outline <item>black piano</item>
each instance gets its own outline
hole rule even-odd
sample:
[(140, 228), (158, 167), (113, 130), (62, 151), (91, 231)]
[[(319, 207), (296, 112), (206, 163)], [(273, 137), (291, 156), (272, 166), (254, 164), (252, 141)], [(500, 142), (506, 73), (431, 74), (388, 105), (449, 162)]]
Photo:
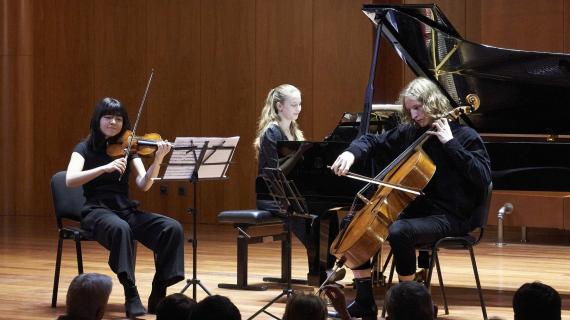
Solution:
[[(533, 192), (540, 196), (541, 192), (570, 192), (570, 115), (570, 55), (557, 53), (535, 52), (499, 48), (475, 43), (463, 39), (436, 5), (363, 5), (363, 11), (375, 25), (375, 41), (369, 82), (362, 113), (342, 115), (340, 123), (325, 141), (312, 143), (312, 147), (304, 154), (304, 158), (288, 176), (297, 186), (306, 199), (310, 208), (321, 214), (324, 208), (351, 206), (356, 194), (364, 183), (343, 177), (335, 177), (327, 168), (353, 139), (367, 132), (379, 132), (394, 125), (398, 118), (395, 114), (372, 112), (374, 83), (380, 40), (383, 36), (416, 75), (428, 78), (435, 82), (455, 107), (466, 105), (466, 95), (475, 94), (481, 99), (478, 111), (460, 119), (466, 124), (475, 128), (483, 137), (492, 162), (494, 190), (524, 191)], [(354, 171), (373, 177), (390, 159), (378, 163), (365, 161), (354, 167)], [(299, 142), (279, 142), (281, 150), (295, 150)], [(329, 239), (321, 240), (321, 258), (328, 252)], [(320, 231), (323, 235), (331, 237), (329, 231)], [(564, 220), (570, 222), (570, 213)]]

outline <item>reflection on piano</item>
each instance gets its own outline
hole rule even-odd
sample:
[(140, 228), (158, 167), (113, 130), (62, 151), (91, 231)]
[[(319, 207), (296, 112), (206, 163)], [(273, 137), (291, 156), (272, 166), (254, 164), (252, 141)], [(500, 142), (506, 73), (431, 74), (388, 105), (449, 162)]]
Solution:
[[(570, 109), (563, 105), (570, 103), (570, 55), (505, 49), (474, 43), (463, 39), (436, 5), (363, 5), (363, 11), (375, 25), (376, 35), (369, 83), (362, 114), (344, 114), (339, 124), (323, 142), (313, 142), (312, 147), (304, 154), (304, 158), (287, 177), (295, 182), (307, 200), (311, 214), (321, 214), (329, 208), (350, 206), (357, 191), (363, 186), (361, 182), (333, 175), (327, 168), (355, 137), (365, 132), (379, 132), (397, 124), (397, 112), (394, 108), (382, 111), (374, 111), (373, 90), (380, 37), (384, 37), (416, 75), (428, 78), (435, 82), (450, 101), (454, 108), (467, 103), (463, 100), (468, 94), (475, 93), (480, 97), (481, 105), (476, 112), (462, 118), (463, 122), (475, 128), (483, 138), (492, 161), (494, 192), (491, 210), (498, 209), (503, 203), (497, 203), (497, 199), (509, 199), (514, 205), (514, 217), (527, 224), (537, 220), (520, 218), (536, 213), (524, 210), (541, 207), (541, 201), (562, 197), (560, 206), (548, 206), (569, 211), (550, 213), (557, 217), (557, 224), (546, 224), (550, 227), (570, 229), (570, 131)], [(377, 164), (367, 161), (352, 170), (371, 177), (391, 159), (386, 159)], [(298, 142), (279, 142), (280, 150), (297, 150)], [(535, 201), (533, 205), (517, 204), (517, 199), (528, 199), (530, 194)], [(322, 258), (327, 251), (329, 239), (323, 239), (320, 244)], [(330, 231), (320, 232), (330, 238)], [(543, 216), (542, 220), (551, 219)], [(537, 222), (537, 226), (545, 225)]]

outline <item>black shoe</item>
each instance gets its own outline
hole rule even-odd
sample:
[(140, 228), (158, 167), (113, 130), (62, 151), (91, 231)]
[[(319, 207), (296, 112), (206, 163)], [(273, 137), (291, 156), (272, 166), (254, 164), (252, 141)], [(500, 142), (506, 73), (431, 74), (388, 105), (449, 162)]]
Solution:
[(376, 304), (374, 303), (370, 305), (366, 306), (364, 306), (355, 301), (354, 301), (350, 304), (349, 304), (347, 308), (351, 317), (354, 317), (361, 318), (364, 320), (376, 320), (377, 318), (378, 310)]
[[(364, 320), (377, 320), (378, 311), (377, 306), (374, 304), (370, 306), (364, 307), (360, 305), (354, 300), (347, 308), (349, 313), (351, 317), (356, 318), (361, 318)], [(328, 311), (328, 316), (332, 318), (338, 319), (342, 319), (338, 312), (334, 311)]]
[(140, 299), (136, 286), (131, 286), (133, 287), (125, 288), (125, 310), (127, 318), (135, 318), (146, 314), (146, 311)]
[(153, 286), (151, 293), (148, 300), (148, 313), (152, 314), (156, 314), (156, 308), (159, 303), (165, 298), (166, 294), (166, 287), (162, 286), (158, 287)]

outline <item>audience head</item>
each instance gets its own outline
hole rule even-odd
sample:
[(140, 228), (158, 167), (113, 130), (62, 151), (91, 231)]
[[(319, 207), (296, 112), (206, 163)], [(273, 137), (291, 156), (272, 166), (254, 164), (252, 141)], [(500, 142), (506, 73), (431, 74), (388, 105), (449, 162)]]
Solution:
[(92, 273), (84, 273), (75, 277), (72, 281), (67, 292), (66, 305), (66, 316), (60, 317), (60, 319), (67, 319), (98, 320), (103, 318), (105, 310), (112, 288), (112, 281), (110, 277), (102, 274)]
[(283, 317), (283, 320), (323, 320), (327, 319), (327, 308), (323, 300), (319, 297), (313, 294), (304, 294), (295, 294), (290, 297), (287, 303)]
[(224, 296), (218, 295), (212, 295), (214, 296), (209, 296), (200, 301), (196, 306), (192, 314), (192, 319), (203, 320), (241, 320), (241, 315), (239, 309), (232, 303), (230, 299)]
[(423, 284), (413, 281), (401, 282), (389, 289), (386, 295), (386, 307), (388, 315), (388, 319), (393, 320), (432, 320), (435, 318), (433, 304), (430, 294)]
[(516, 291), (513, 297), (513, 303), (514, 319), (517, 320), (537, 319), (552, 320), (561, 320), (561, 298), (558, 292), (553, 288), (545, 284), (538, 282), (534, 282), (532, 283), (525, 283)]
[(194, 309), (197, 304), (194, 300), (187, 296), (183, 294), (179, 293), (175, 293), (167, 296), (158, 303), (156, 311), (156, 320), (185, 320), (189, 319)]

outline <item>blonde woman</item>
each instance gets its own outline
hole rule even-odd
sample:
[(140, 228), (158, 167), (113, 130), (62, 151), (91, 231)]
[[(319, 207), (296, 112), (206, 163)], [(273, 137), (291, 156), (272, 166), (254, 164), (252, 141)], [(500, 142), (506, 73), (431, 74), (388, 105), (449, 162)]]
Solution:
[[(392, 251), (400, 281), (410, 281), (414, 279), (416, 268), (415, 245), (425, 243), (432, 243), (446, 236), (460, 235), (469, 231), (469, 220), (472, 209), (479, 205), (483, 193), (491, 181), (490, 160), (480, 136), (472, 128), (463, 126), (456, 122), (449, 122), (441, 116), (451, 109), (450, 103), (433, 82), (424, 78), (414, 79), (401, 93), (399, 101), (404, 105), (404, 123), (379, 135), (365, 135), (354, 141), (336, 160), (331, 168), (337, 175), (345, 175), (355, 161), (367, 155), (387, 154), (394, 158), (401, 153), (424, 132), (434, 136), (423, 144), (423, 149), (433, 161), (437, 168), (433, 177), (423, 191), (425, 195), (419, 196), (401, 213), (398, 220), (390, 225), (388, 238)], [(353, 269), (356, 288), (356, 299), (348, 308), (351, 316), (366, 319), (376, 319), (377, 309), (372, 293), (370, 262)]]
[[(258, 123), (257, 137), (254, 142), (254, 147), (257, 153), (258, 167), (258, 177), (256, 182), (257, 208), (277, 213), (278, 209), (267, 189), (265, 183), (261, 177), (263, 173), (263, 168), (279, 168), (286, 174), (292, 169), (302, 154), (310, 144), (303, 144), (292, 156), (280, 158), (277, 148), (277, 141), (301, 141), (305, 139), (297, 123), (298, 118), (301, 111), (301, 91), (293, 85), (283, 84), (269, 90)], [(291, 222), (291, 228), (296, 237), (301, 241), (307, 250), (309, 271), (308, 278), (312, 284), (317, 284), (325, 274), (326, 266), (320, 266), (318, 242), (319, 236), (319, 223), (318, 219), (313, 222), (300, 218), (293, 218)]]
[[(296, 121), (301, 111), (301, 91), (294, 86), (287, 84), (283, 84), (270, 90), (268, 94), (258, 122), (257, 136), (254, 142), (254, 146), (258, 161), (258, 175), (261, 175), (263, 168), (267, 167), (272, 168), (280, 168), (277, 147), (277, 141), (300, 141), (305, 139)], [(292, 168), (289, 166), (285, 166), (285, 171)]]

